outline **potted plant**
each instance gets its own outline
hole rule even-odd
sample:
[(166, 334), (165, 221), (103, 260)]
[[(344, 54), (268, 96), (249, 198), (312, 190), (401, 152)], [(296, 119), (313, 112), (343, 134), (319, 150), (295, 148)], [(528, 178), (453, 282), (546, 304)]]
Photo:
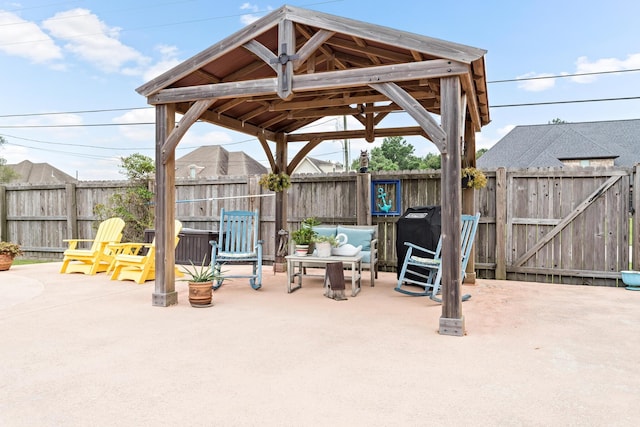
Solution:
[(335, 236), (331, 235), (325, 236), (327, 235), (318, 235), (313, 238), (313, 242), (315, 243), (315, 248), (317, 251), (317, 257), (327, 257), (331, 256), (331, 249), (338, 246), (338, 242)]
[(197, 266), (191, 262), (191, 268), (184, 266), (182, 268), (182, 272), (189, 277), (183, 280), (188, 282), (189, 290), (189, 301), (192, 307), (211, 307), (212, 305), (213, 281), (221, 278), (221, 271), (215, 271), (209, 264), (205, 264), (206, 256), (203, 260), (201, 265)]
[(279, 173), (274, 173), (273, 172), (266, 174), (262, 175), (258, 182), (262, 187), (275, 192), (280, 192), (291, 187), (291, 183), (289, 175), (283, 172)]
[(22, 251), (19, 245), (14, 243), (8, 242), (0, 241), (0, 271), (4, 271), (8, 270), (11, 266), (15, 257), (21, 255)]
[(299, 229), (295, 230), (291, 233), (291, 239), (295, 242), (296, 246), (295, 250), (297, 255), (305, 255), (309, 253), (310, 246), (318, 233), (313, 230), (313, 226), (321, 224), (315, 218), (311, 217), (302, 221)]
[(462, 188), (464, 189), (468, 188), (479, 189), (484, 188), (487, 184), (487, 179), (484, 173), (480, 170), (474, 167), (467, 167), (462, 169), (461, 173), (462, 183)]

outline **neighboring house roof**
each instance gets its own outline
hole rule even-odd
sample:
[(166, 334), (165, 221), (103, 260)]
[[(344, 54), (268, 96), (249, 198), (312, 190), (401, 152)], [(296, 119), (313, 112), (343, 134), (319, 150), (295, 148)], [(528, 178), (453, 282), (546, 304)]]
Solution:
[(176, 178), (204, 178), (216, 176), (243, 176), (263, 174), (267, 172), (267, 168), (251, 157), (243, 152), (230, 152), (218, 145), (200, 147), (180, 158), (176, 160)]
[(518, 168), (537, 167), (563, 167), (562, 160), (593, 159), (614, 159), (614, 166), (632, 166), (640, 162), (640, 119), (628, 120), (517, 126), (477, 160), (477, 166), (481, 168), (514, 167)]
[(76, 182), (75, 178), (56, 168), (47, 163), (32, 163), (31, 161), (25, 160), (16, 164), (6, 164), (5, 166), (14, 170), (20, 176), (9, 183), (14, 184), (19, 184), (23, 183), (32, 184), (52, 184)]
[(292, 174), (315, 173), (324, 173), (339, 172), (343, 171), (343, 165), (340, 163), (322, 160), (306, 156), (294, 170)]

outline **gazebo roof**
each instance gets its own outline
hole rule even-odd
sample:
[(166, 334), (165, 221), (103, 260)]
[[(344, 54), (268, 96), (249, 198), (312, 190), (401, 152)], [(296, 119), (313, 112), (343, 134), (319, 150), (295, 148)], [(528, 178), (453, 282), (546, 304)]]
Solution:
[[(376, 136), (425, 134), (419, 127), (396, 129), (391, 132), (380, 131), (378, 124), (389, 112), (406, 110), (372, 87), (370, 83), (393, 82), (409, 94), (430, 113), (440, 115), (440, 77), (448, 72), (461, 76), (462, 88), (467, 97), (467, 116), (476, 131), (490, 122), (485, 77), (484, 50), (350, 19), (285, 5), (138, 88), (140, 94), (147, 97), (150, 104), (174, 104), (178, 113), (185, 114), (196, 100), (216, 98), (199, 119), (241, 132), (274, 141), (278, 134), (290, 135), (287, 140), (309, 141), (314, 138), (331, 139), (332, 135), (291, 135), (301, 128), (325, 117), (351, 115), (357, 118), (366, 129), (348, 133), (350, 138), (367, 138), (371, 143)], [(289, 90), (282, 89), (279, 69), (291, 66)], [(284, 39), (292, 40), (292, 46), (277, 42)]]

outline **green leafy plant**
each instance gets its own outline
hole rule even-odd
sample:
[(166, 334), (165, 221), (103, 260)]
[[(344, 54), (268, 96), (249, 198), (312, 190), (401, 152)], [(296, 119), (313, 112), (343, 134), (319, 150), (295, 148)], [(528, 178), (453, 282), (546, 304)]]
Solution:
[(309, 217), (302, 221), (299, 229), (295, 230), (291, 233), (291, 238), (296, 244), (301, 245), (307, 245), (313, 242), (315, 237), (317, 236), (317, 232), (313, 230), (313, 226), (319, 225), (320, 223), (317, 219), (313, 217)]
[(186, 281), (199, 283), (210, 282), (222, 278), (222, 273), (216, 269), (212, 269), (210, 265), (206, 263), (206, 255), (201, 264), (197, 266), (190, 261), (191, 265), (191, 269), (187, 266), (182, 266), (181, 271), (189, 277), (186, 279), (182, 279), (182, 281)]
[(0, 244), (0, 254), (3, 254), (8, 255), (12, 258), (23, 254), (20, 245), (14, 243), (1, 241)]
[(336, 247), (338, 246), (338, 242), (335, 236), (331, 235), (316, 235), (313, 239), (312, 241), (316, 243), (328, 242), (332, 247)]
[(263, 174), (258, 182), (262, 187), (275, 192), (280, 192), (291, 187), (291, 183), (289, 175), (283, 172), (279, 173), (273, 173)]
[(121, 158), (120, 172), (128, 177), (129, 184), (124, 192), (119, 192), (111, 196), (106, 204), (95, 204), (94, 209), (98, 222), (114, 216), (122, 218), (126, 224), (123, 235), (123, 241), (142, 241), (145, 230), (154, 227), (154, 213), (151, 203), (155, 194), (150, 190), (155, 167), (153, 159), (138, 153), (134, 153), (130, 156)]
[(484, 188), (487, 184), (487, 179), (485, 174), (480, 170), (476, 168), (472, 167), (467, 167), (462, 169), (461, 176), (463, 183), (466, 178), (466, 187), (468, 188), (479, 189)]

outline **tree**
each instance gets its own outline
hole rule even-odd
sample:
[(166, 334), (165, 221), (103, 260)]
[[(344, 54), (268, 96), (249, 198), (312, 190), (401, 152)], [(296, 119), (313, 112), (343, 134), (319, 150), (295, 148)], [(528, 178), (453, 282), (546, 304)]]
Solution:
[(428, 153), (422, 161), (423, 166), (424, 164), (424, 169), (441, 169), (441, 155), (439, 154), (432, 153)]
[(382, 146), (371, 149), (371, 158), (369, 164), (369, 169), (373, 171), (388, 170), (406, 170), (419, 169), (421, 165), (421, 160), (414, 155), (414, 147), (399, 136), (383, 138)]
[[(19, 174), (12, 169), (6, 165), (6, 159), (0, 157), (0, 183), (7, 183), (19, 177)], [(0, 146), (6, 143), (5, 137), (0, 136)]]
[(129, 180), (134, 182), (147, 181), (155, 173), (155, 162), (149, 157), (138, 153), (134, 153), (127, 157), (121, 158), (120, 173), (124, 174)]
[(152, 159), (137, 152), (129, 156), (121, 158), (120, 173), (126, 175), (130, 184), (124, 192), (119, 192), (111, 196), (107, 204), (99, 204), (94, 207), (94, 212), (100, 221), (115, 216), (122, 218), (126, 224), (123, 234), (123, 241), (141, 242), (144, 236), (145, 229), (152, 228), (154, 221), (154, 212), (151, 205), (153, 194), (149, 189), (151, 180), (155, 171), (155, 165)]
[(560, 118), (556, 118), (548, 122), (548, 124), (561, 124), (568, 123), (565, 121), (560, 119)]
[(482, 149), (478, 150), (476, 153), (476, 159), (478, 159), (489, 150), (485, 148)]

